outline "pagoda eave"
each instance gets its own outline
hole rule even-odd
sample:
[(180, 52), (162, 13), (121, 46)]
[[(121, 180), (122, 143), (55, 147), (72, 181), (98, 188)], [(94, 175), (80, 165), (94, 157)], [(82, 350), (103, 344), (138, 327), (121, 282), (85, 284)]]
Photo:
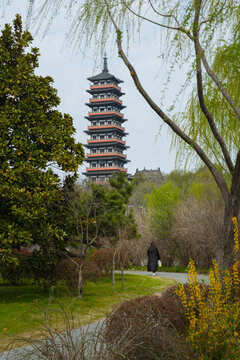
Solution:
[(116, 119), (122, 123), (126, 122), (127, 120), (127, 119), (119, 117), (120, 116), (112, 115), (113, 116), (109, 115), (106, 115), (102, 116), (97, 116), (93, 118), (93, 116), (89, 117), (91, 116), (85, 116), (84, 118), (91, 122), (93, 120), (100, 120), (104, 119), (109, 120), (116, 120)]
[(117, 172), (121, 171), (123, 172), (127, 172), (127, 169), (120, 167), (102, 167), (97, 168), (86, 168), (86, 173), (97, 174), (111, 174), (113, 172)]
[(85, 105), (86, 105), (92, 109), (93, 108), (96, 106), (109, 106), (114, 104), (117, 107), (121, 110), (127, 107), (114, 100), (110, 100), (108, 101), (107, 101), (103, 103), (104, 102), (89, 103), (85, 103)]
[(94, 76), (90, 77), (89, 77), (86, 79), (94, 83), (96, 81), (101, 81), (106, 80), (104, 81), (109, 81), (109, 83), (106, 83), (106, 85), (111, 84), (110, 81), (116, 82), (118, 84), (123, 82), (122, 80), (117, 78), (113, 75), (112, 75), (107, 71), (103, 71), (103, 72)]
[(125, 150), (129, 148), (130, 147), (122, 144), (116, 143), (105, 144), (101, 143), (102, 144), (84, 144), (83, 146), (87, 149), (95, 148), (96, 146), (100, 148), (103, 147), (105, 148), (106, 146), (107, 145), (111, 147), (112, 146), (117, 145), (120, 149), (124, 151)]
[(90, 165), (93, 162), (97, 161), (106, 160), (112, 161), (115, 160), (121, 160), (121, 162), (125, 164), (125, 163), (129, 162), (128, 160), (119, 156), (112, 156), (106, 157), (108, 156), (102, 156), (91, 158), (89, 158), (88, 155), (85, 159), (85, 161), (87, 161)]
[[(119, 135), (120, 133), (122, 137), (123, 135), (123, 137), (128, 135), (129, 134), (125, 132), (116, 128), (110, 128), (108, 129), (104, 129), (104, 130), (106, 133), (114, 131), (118, 133)], [(93, 134), (101, 133), (102, 130), (100, 129), (92, 130), (92, 129), (90, 130), (84, 130), (84, 134), (85, 133), (89, 135), (95, 133)]]
[[(102, 88), (98, 88), (94, 89), (89, 89), (85, 91), (92, 95), (96, 93), (100, 93), (102, 92)], [(113, 91), (120, 97), (124, 95), (125, 95), (124, 91), (123, 93), (120, 88), (118, 89), (114, 87), (111, 87), (111, 91)], [(110, 89), (110, 84), (109, 87)]]

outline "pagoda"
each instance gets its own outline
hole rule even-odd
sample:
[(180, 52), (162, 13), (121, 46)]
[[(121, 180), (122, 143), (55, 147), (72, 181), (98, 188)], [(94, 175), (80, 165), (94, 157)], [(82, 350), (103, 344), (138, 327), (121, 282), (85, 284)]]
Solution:
[(92, 96), (86, 105), (91, 109), (85, 118), (89, 121), (88, 129), (84, 132), (89, 135), (87, 142), (84, 146), (89, 150), (86, 156), (87, 167), (84, 173), (90, 181), (101, 183), (106, 183), (115, 172), (128, 172), (124, 166), (128, 161), (124, 152), (128, 147), (123, 139), (127, 134), (123, 125), (126, 120), (121, 112), (124, 107), (120, 98), (124, 94), (119, 86), (123, 81), (114, 76), (109, 73), (107, 63), (106, 53), (103, 60), (103, 69), (100, 74), (87, 78), (91, 82), (90, 89), (86, 91)]

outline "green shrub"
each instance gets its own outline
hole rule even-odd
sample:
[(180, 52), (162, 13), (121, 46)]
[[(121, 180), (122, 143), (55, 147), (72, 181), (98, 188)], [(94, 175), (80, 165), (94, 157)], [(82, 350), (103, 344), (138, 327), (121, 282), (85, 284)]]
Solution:
[(46, 250), (43, 249), (39, 250), (34, 250), (28, 258), (28, 266), (29, 274), (34, 280), (34, 282), (40, 286), (43, 286), (44, 292), (45, 292), (52, 286), (56, 284), (55, 267), (58, 260), (59, 255), (57, 255), (55, 251), (50, 249)]
[(11, 285), (18, 285), (21, 279), (22, 279), (26, 276), (27, 272), (28, 265), (28, 261), (27, 261), (30, 254), (29, 252), (23, 249), (13, 249), (10, 257), (6, 258), (2, 257), (0, 257), (0, 272), (3, 279), (4, 280), (8, 281)]

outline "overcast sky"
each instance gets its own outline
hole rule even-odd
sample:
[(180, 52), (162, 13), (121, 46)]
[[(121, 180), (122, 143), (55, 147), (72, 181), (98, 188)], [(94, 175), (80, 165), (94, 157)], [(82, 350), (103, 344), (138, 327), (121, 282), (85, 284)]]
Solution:
[[(33, 45), (39, 47), (41, 55), (39, 61), (40, 65), (37, 73), (44, 76), (51, 75), (54, 80), (54, 86), (57, 90), (61, 100), (60, 111), (68, 113), (73, 117), (76, 130), (76, 140), (86, 144), (87, 136), (84, 132), (89, 122), (83, 117), (87, 115), (89, 109), (85, 104), (89, 100), (89, 95), (86, 91), (90, 85), (86, 78), (102, 71), (102, 61), (98, 61), (96, 69), (94, 62), (94, 55), (92, 50), (88, 48), (85, 59), (80, 52), (76, 52), (73, 48), (63, 47), (67, 27), (63, 16), (54, 21), (52, 26), (43, 39), (41, 31), (35, 36), (35, 30), (30, 27), (30, 31), (34, 37)], [(155, 169), (160, 168), (163, 173), (168, 173), (175, 168), (175, 153), (170, 151), (170, 144), (171, 138), (164, 124), (160, 129), (161, 121), (137, 91), (129, 73), (122, 61), (117, 55), (117, 49), (112, 45), (107, 50), (109, 72), (124, 81), (121, 85), (122, 91), (126, 93), (122, 98), (123, 104), (127, 106), (122, 112), (128, 120), (124, 125), (126, 130), (129, 134), (126, 138), (126, 144), (131, 147), (127, 151), (127, 158), (132, 161), (127, 164), (128, 172), (134, 174), (137, 168)], [(138, 71), (141, 82), (157, 103), (161, 97), (161, 91), (166, 80), (166, 66), (159, 57), (160, 53), (154, 30), (147, 28), (140, 41), (130, 46), (129, 58)], [(13, 0), (10, 7), (6, 7), (3, 16), (3, 7), (1, 7), (1, 15), (0, 22), (2, 30), (5, 23), (11, 23), (16, 13), (21, 14), (25, 26), (27, 10), (27, 0)], [(165, 111), (171, 104), (174, 92), (179, 86), (182, 79), (182, 72), (175, 73), (172, 81), (169, 85), (169, 90), (164, 107)], [(80, 167), (79, 173), (85, 170), (86, 163)]]

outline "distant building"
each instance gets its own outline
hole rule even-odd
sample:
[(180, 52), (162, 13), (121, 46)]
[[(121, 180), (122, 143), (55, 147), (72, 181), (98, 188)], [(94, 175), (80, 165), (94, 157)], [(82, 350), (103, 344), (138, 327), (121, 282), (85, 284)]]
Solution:
[(143, 170), (136, 169), (136, 171), (133, 177), (138, 176), (142, 176), (142, 178), (148, 180), (153, 183), (158, 184), (159, 184), (162, 182), (163, 176), (161, 171), (160, 168), (153, 170), (150, 169), (150, 170), (145, 169), (145, 166)]
[(124, 167), (128, 160), (124, 152), (128, 147), (123, 139), (127, 134), (124, 127), (122, 126), (125, 121), (124, 116), (120, 111), (125, 107), (119, 98), (124, 94), (119, 86), (123, 81), (110, 74), (108, 70), (106, 53), (105, 54), (102, 73), (88, 78), (92, 83), (89, 90), (86, 91), (92, 96), (86, 105), (91, 108), (86, 118), (90, 123), (85, 133), (89, 134), (89, 138), (84, 146), (89, 150), (86, 155), (86, 159), (88, 166), (83, 174), (91, 181), (101, 183), (107, 182), (112, 175), (117, 172), (123, 172), (127, 173), (127, 169)]

